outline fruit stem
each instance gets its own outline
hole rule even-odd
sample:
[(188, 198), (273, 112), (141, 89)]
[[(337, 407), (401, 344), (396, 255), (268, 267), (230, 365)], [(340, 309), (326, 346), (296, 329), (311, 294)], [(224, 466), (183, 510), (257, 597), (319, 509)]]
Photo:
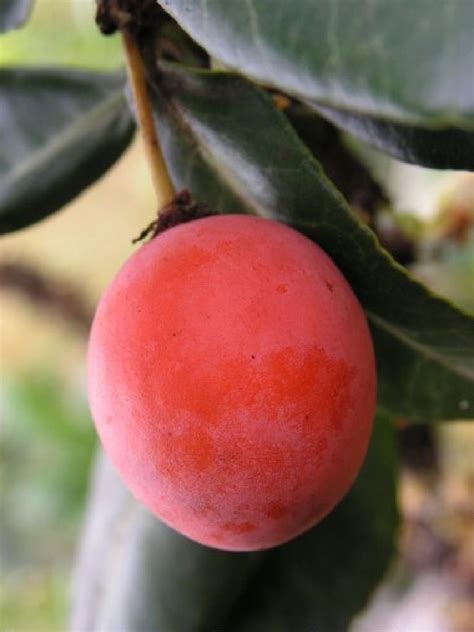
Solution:
[(158, 201), (159, 208), (168, 204), (174, 199), (175, 191), (163, 155), (159, 141), (156, 133), (147, 85), (143, 61), (134, 35), (125, 25), (121, 30), (123, 44), (126, 60), (128, 78), (132, 93), (135, 106), (137, 122), (140, 129), (146, 156), (151, 175), (153, 185)]

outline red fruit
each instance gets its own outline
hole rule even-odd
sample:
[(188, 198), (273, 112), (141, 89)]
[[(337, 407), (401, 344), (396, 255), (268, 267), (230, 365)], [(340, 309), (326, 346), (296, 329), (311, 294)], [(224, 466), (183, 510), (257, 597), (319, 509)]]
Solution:
[(340, 271), (319, 247), (297, 232), (277, 222), (241, 215), (202, 218), (167, 230), (142, 247), (125, 263), (102, 298), (94, 321), (89, 348), (89, 394), (92, 411), (105, 450), (132, 493), (168, 525), (202, 544), (229, 550), (256, 550), (278, 545), (308, 529), (324, 517), (348, 491), (363, 461), (372, 427), (375, 402), (375, 367), (371, 340), (363, 311)]

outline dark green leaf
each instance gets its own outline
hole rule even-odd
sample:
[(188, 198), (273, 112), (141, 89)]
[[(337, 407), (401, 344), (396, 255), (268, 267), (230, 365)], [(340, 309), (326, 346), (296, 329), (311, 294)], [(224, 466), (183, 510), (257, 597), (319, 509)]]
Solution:
[(93, 491), (86, 519), (85, 531), (77, 567), (70, 630), (84, 630), (149, 632), (154, 629), (163, 632), (195, 632), (216, 629), (242, 591), (249, 577), (261, 560), (261, 554), (226, 553), (198, 545), (171, 530), (149, 513), (131, 497), (105, 457), (101, 455), (94, 479)]
[(395, 445), (393, 429), (385, 419), (378, 419), (365, 464), (353, 489), (329, 517), (305, 535), (288, 544), (264, 553), (228, 553), (200, 546), (173, 532), (149, 514), (130, 497), (104, 458), (98, 468), (76, 575), (71, 630), (99, 630), (109, 632), (119, 630), (174, 632), (253, 630), (338, 632), (346, 631), (350, 619), (363, 608), (374, 588), (385, 572), (393, 553), (397, 527), (397, 513), (395, 495)]
[(21, 27), (27, 20), (33, 4), (33, 0), (2, 0), (2, 4), (0, 7), (0, 33), (4, 33), (10, 30)]
[(362, 140), (400, 160), (432, 168), (447, 169), (474, 170), (474, 131), (466, 131), (456, 128), (429, 129), (420, 127), (399, 124), (349, 112), (325, 107), (316, 108), (329, 120), (336, 125), (353, 134)]
[(246, 0), (242, 3), (225, 0), (158, 0), (163, 8), (174, 16), (182, 27), (201, 45), (224, 64), (267, 84), (323, 105), (407, 124), (414, 123), (434, 128), (453, 127), (474, 127), (474, 39), (471, 32), (474, 19), (474, 3), (470, 0), (397, 2), (393, 0), (302, 0), (293, 3), (286, 0)]
[(189, 188), (197, 200), (222, 213), (247, 212), (287, 222), (314, 239), (335, 261), (345, 274), (366, 309), (372, 328), (378, 363), (380, 403), (388, 411), (422, 421), (456, 418), (472, 416), (474, 405), (472, 396), (474, 377), (474, 321), (412, 279), (379, 245), (371, 231), (360, 223), (280, 112), (276, 110), (263, 92), (242, 78), (229, 74), (187, 70), (168, 66), (154, 99), (160, 135), (176, 186)]
[(474, 49), (471, 26), (474, 22), (474, 4), (468, 0), (454, 0), (441, 6), (441, 11), (433, 11), (432, 0), (419, 0), (414, 3), (397, 3), (392, 0), (361, 1), (305, 0), (296, 4), (280, 0), (251, 0), (230, 6), (223, 0), (192, 2), (184, 0), (160, 0), (162, 4), (194, 38), (225, 64), (258, 80), (310, 102), (333, 122), (399, 159), (434, 168), (474, 169), (474, 83), (472, 76)]
[(229, 618), (230, 630), (237, 632), (282, 632), (310, 630), (316, 632), (347, 632), (351, 620), (366, 604), (373, 590), (382, 578), (393, 555), (397, 531), (397, 514), (395, 482), (396, 460), (394, 431), (388, 419), (380, 417), (376, 420), (374, 432), (366, 461), (354, 487), (340, 505), (320, 524), (304, 535), (285, 546), (277, 548), (268, 555)]
[(9, 232), (38, 221), (60, 208), (101, 176), (118, 158), (131, 140), (134, 124), (123, 94), (123, 78), (113, 74), (54, 69), (1, 69), (0, 74), (0, 134), (2, 141), (0, 148), (0, 233)]
[(379, 182), (347, 142), (346, 135), (307, 106), (295, 103), (291, 103), (284, 111), (292, 126), (311, 152), (317, 159), (328, 177), (344, 196), (351, 206), (361, 213), (370, 221), (374, 220), (377, 212), (389, 206), (389, 198)]

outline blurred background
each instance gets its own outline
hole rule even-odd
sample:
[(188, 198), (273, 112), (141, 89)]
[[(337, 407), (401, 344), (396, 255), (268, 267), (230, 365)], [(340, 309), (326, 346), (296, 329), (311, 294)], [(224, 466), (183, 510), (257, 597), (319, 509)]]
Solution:
[[(96, 443), (85, 394), (85, 358), (88, 327), (97, 299), (115, 272), (132, 251), (131, 241), (153, 217), (154, 196), (139, 143), (135, 141), (119, 162), (102, 179), (62, 211), (34, 226), (0, 239), (0, 352), (1, 514), (0, 523), (1, 601), (0, 630), (20, 632), (64, 629), (72, 569)], [(381, 588), (370, 610), (355, 624), (356, 631), (474, 632), (474, 610), (471, 599), (474, 588), (474, 464), (474, 427), (457, 421), (433, 431), (426, 427), (406, 426), (405, 420), (398, 420), (402, 466), (399, 496), (404, 519), (398, 555), (388, 585)], [(474, 175), (432, 171), (405, 165), (359, 148), (391, 195), (395, 214), (379, 216), (380, 229), (390, 238), (402, 240), (418, 254), (413, 271), (429, 285), (469, 311), (474, 312)], [(120, 67), (121, 55), (118, 38), (102, 38), (93, 22), (94, 3), (80, 0), (40, 0), (27, 27), (0, 38), (0, 65), (28, 64), (37, 65), (58, 64), (99, 69)], [(401, 618), (413, 627), (399, 627)]]

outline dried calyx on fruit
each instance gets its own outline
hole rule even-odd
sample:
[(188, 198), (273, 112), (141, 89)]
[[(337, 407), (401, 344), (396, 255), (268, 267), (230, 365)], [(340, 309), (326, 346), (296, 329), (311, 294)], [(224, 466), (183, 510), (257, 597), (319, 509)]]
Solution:
[(170, 526), (200, 543), (228, 550), (259, 550), (280, 544), (313, 527), (340, 501), (355, 479), (366, 452), (374, 416), (376, 381), (372, 344), (364, 313), (352, 290), (333, 262), (314, 242), (279, 222), (243, 215), (225, 215), (198, 219), (166, 230), (140, 248), (123, 266), (104, 294), (95, 317), (89, 346), (88, 379), (91, 408), (105, 450), (133, 494)]
[(136, 243), (142, 241), (148, 237), (154, 238), (165, 230), (184, 223), (212, 215), (210, 209), (205, 205), (194, 202), (188, 190), (184, 189), (175, 195), (174, 199), (160, 210), (156, 219), (147, 226), (131, 243)]

